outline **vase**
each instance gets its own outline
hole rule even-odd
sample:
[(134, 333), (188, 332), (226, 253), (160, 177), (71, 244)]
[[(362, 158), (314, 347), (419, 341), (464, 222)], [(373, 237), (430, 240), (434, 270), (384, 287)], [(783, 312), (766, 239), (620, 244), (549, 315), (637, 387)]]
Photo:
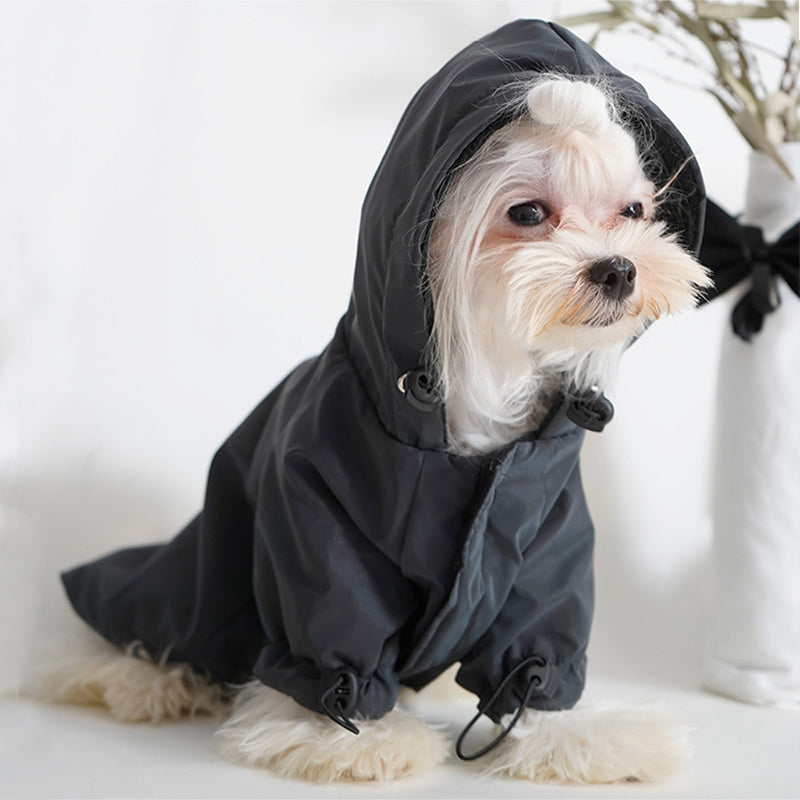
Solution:
[[(734, 335), (729, 325), (722, 342), (716, 403), (712, 506), (714, 532), (712, 552), (714, 579), (710, 637), (704, 672), (705, 688), (746, 702), (800, 708), (800, 301), (781, 278), (776, 279), (781, 305), (764, 319), (763, 328), (748, 343)], [(742, 224), (761, 227), (766, 242), (775, 241), (800, 218), (800, 142), (783, 145), (779, 152), (796, 178), (791, 181), (772, 159), (757, 151), (751, 154)]]

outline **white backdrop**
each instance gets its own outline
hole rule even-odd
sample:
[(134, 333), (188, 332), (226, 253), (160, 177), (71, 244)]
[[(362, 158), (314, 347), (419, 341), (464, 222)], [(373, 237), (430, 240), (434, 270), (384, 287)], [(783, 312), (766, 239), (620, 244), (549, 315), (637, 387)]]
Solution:
[[(0, 621), (6, 643), (0, 655), (1, 688), (13, 688), (26, 660), (14, 654), (54, 642), (64, 611), (57, 571), (118, 546), (168, 538), (200, 507), (209, 457), (231, 430), (292, 365), (324, 347), (348, 301), (361, 199), (404, 106), (422, 82), (467, 42), (518, 16), (552, 17), (599, 6), (598, 2), (158, 4), (120, 3), (2, 5), (0, 16), (0, 212)], [(618, 416), (604, 435), (587, 435), (583, 473), (598, 532), (596, 621), (590, 657), (590, 674), (690, 687), (699, 681), (710, 582), (709, 458), (716, 363), (728, 303), (657, 324), (627, 355), (613, 397)], [(639, 39), (609, 35), (599, 43), (604, 56), (641, 80), (686, 136), (700, 160), (711, 194), (733, 211), (742, 206), (746, 147), (710, 98), (665, 78), (688, 78)]]

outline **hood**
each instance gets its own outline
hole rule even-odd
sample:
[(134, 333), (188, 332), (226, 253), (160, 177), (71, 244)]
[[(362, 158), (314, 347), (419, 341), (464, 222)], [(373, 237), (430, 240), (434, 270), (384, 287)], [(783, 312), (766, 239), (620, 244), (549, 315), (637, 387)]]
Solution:
[[(398, 389), (398, 378), (422, 367), (431, 328), (430, 304), (424, 288), (427, 242), (436, 202), (452, 170), (465, 160), (490, 134), (509, 121), (509, 86), (552, 72), (575, 76), (601, 77), (613, 88), (626, 127), (636, 136), (640, 152), (648, 152), (648, 177), (658, 185), (672, 177), (693, 154), (682, 136), (637, 82), (617, 70), (571, 32), (555, 24), (531, 19), (511, 23), (467, 46), (421, 87), (406, 109), (368, 191), (362, 209), (354, 285), (350, 306), (342, 324), (352, 360), (385, 428), (394, 438), (418, 448), (440, 450), (446, 447), (445, 411), (441, 404)], [(702, 180), (696, 161), (691, 159), (671, 186), (670, 197), (660, 205), (659, 215), (687, 249), (696, 251), (701, 237), (705, 199)]]

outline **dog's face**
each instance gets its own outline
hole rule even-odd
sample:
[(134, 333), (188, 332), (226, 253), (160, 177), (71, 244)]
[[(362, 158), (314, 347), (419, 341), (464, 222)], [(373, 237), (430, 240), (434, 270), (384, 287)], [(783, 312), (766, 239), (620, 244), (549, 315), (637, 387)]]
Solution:
[(491, 136), (453, 179), (438, 209), (431, 234), (429, 276), (434, 302), (436, 353), (446, 399), (456, 410), (453, 420), (471, 403), (471, 418), (506, 419), (513, 433), (530, 424), (530, 401), (542, 374), (559, 372), (561, 381), (580, 389), (587, 383), (601, 383), (625, 344), (661, 315), (692, 306), (699, 288), (708, 284), (706, 272), (666, 231), (664, 223), (655, 220), (658, 191), (647, 178), (633, 138), (611, 116), (605, 95), (587, 83), (558, 79), (541, 82), (526, 94), (527, 112)]
[[(704, 282), (702, 269), (664, 231), (664, 223), (653, 221), (655, 206), (654, 188), (641, 171), (631, 138), (618, 127), (608, 142), (592, 142), (580, 131), (569, 132), (541, 154), (522, 161), (518, 177), (497, 194), (487, 216), (485, 232), (476, 253), (476, 280), (490, 283), (502, 297), (500, 325), (504, 325), (514, 341), (530, 350), (566, 347), (582, 349), (624, 342), (662, 314), (692, 305), (696, 284)], [(526, 148), (537, 136), (527, 121), (514, 131), (508, 146)]]
[[(644, 174), (633, 138), (609, 117), (605, 97), (590, 85), (562, 80), (542, 83), (528, 94), (529, 114), (494, 134), (477, 160), (463, 171), (443, 207), (444, 219), (434, 246), (452, 247), (458, 236), (472, 238), (454, 249), (469, 248), (470, 277), (463, 275), (475, 288), (473, 309), (482, 321), (526, 350), (590, 349), (627, 341), (660, 316), (693, 304), (698, 286), (708, 283), (704, 269), (667, 234), (663, 223), (655, 221), (656, 189)], [(481, 206), (477, 225), (474, 212)]]

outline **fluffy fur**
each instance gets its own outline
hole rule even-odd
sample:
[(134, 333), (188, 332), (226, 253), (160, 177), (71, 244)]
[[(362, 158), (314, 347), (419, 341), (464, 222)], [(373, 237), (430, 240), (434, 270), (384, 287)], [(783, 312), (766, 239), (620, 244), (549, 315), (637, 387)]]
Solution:
[(229, 707), (222, 688), (206, 680), (185, 664), (167, 664), (166, 659), (154, 663), (139, 647), (131, 646), (124, 653), (109, 645), (98, 648), (87, 648), (87, 652), (49, 665), (46, 671), (36, 678), (32, 692), (40, 698), (55, 703), (104, 706), (118, 720), (124, 722), (160, 722), (198, 714), (224, 715)]
[[(603, 389), (627, 343), (659, 316), (692, 305), (697, 289), (709, 283), (704, 271), (666, 232), (657, 218), (658, 192), (646, 177), (632, 137), (621, 126), (606, 96), (590, 84), (563, 80), (545, 80), (522, 93), (527, 113), (492, 135), (457, 172), (442, 199), (432, 227), (428, 279), (434, 307), (433, 336), (429, 353), (446, 407), (453, 452), (471, 454), (488, 452), (537, 427), (557, 393)], [(357, 737), (257, 681), (239, 689), (231, 715), (218, 734), (220, 751), (231, 760), (269, 768), (285, 776), (316, 781), (393, 779), (433, 766), (445, 759), (449, 746), (443, 733), (398, 709), (379, 720), (361, 720)], [(687, 750), (683, 730), (649, 712), (619, 711), (527, 712), (509, 737), (481, 761), (487, 772), (547, 782), (601, 782), (661, 779)], [(58, 670), (39, 692), (56, 701), (105, 704), (119, 719), (157, 721), (199, 711), (215, 713), (225, 709), (223, 693), (184, 666), (147, 662), (128, 653), (110, 652)], [(632, 265), (621, 277), (598, 275), (597, 263), (619, 258)], [(521, 206), (530, 217), (521, 223), (512, 212)]]
[(446, 737), (417, 718), (397, 708), (379, 720), (358, 720), (360, 734), (356, 736), (333, 724), (327, 718), (304, 709), (288, 697), (257, 682), (252, 682), (241, 689), (237, 696), (231, 717), (218, 733), (220, 751), (228, 758), (252, 766), (268, 767), (286, 777), (310, 780), (317, 782), (391, 780), (429, 769), (445, 760), (450, 750)]
[[(698, 289), (709, 284), (705, 271), (656, 220), (657, 191), (645, 175), (632, 138), (617, 122), (605, 96), (592, 85), (560, 79), (541, 82), (526, 93), (527, 114), (494, 134), (455, 176), (436, 215), (431, 233), (429, 278), (434, 304), (431, 358), (438, 373), (454, 451), (467, 454), (489, 452), (536, 428), (559, 391), (583, 392), (608, 386), (625, 346), (659, 316), (692, 306)], [(634, 292), (622, 302), (610, 301), (588, 277), (591, 266), (606, 257), (627, 257), (636, 267)], [(550, 214), (539, 226), (515, 227), (508, 218), (509, 208), (531, 201), (539, 202)], [(630, 218), (622, 213), (633, 204), (641, 205), (641, 218)]]
[(525, 711), (513, 735), (482, 759), (485, 774), (505, 776), (552, 784), (580, 783), (655, 782), (667, 778), (690, 751), (688, 730), (678, 721), (656, 708), (578, 708), (569, 711), (555, 712)]

